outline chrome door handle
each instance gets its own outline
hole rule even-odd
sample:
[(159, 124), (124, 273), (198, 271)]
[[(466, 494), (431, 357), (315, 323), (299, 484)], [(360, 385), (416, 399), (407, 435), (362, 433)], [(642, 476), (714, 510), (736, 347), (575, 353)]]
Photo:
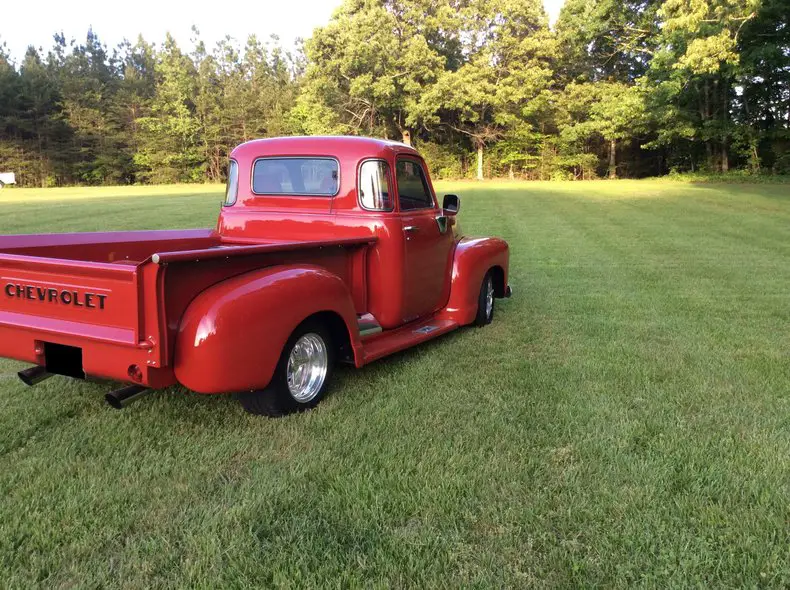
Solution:
[(405, 232), (411, 233), (419, 231), (419, 227), (417, 226), (405, 226), (403, 229), (404, 233)]

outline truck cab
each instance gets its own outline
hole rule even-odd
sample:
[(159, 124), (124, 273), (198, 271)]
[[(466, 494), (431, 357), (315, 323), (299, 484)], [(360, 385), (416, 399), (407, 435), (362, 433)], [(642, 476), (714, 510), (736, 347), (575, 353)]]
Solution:
[(231, 155), (227, 198), (219, 219), (218, 233), (231, 241), (253, 241), (265, 239), (302, 239), (371, 238), (364, 293), (360, 293), (360, 313), (371, 313), (385, 330), (437, 312), (447, 302), (456, 237), (453, 231), (458, 199), (450, 196), (447, 210), (438, 200), (424, 161), (417, 151), (403, 144), (378, 140), (335, 137), (318, 137), (252, 141), (239, 146)]
[[(216, 228), (196, 231), (129, 232), (0, 237), (0, 314), (0, 342), (16, 342), (0, 346), (0, 355), (34, 362), (30, 375), (64, 374), (79, 378), (90, 374), (131, 383), (107, 399), (117, 407), (148, 390), (178, 383), (204, 394), (234, 393), (249, 412), (273, 416), (310, 408), (326, 394), (335, 361), (359, 366), (468, 324), (486, 325), (493, 319), (494, 299), (509, 296), (507, 243), (497, 238), (473, 238), (462, 235), (458, 221), (460, 202), (456, 195), (437, 196), (423, 157), (411, 147), (391, 141), (352, 137), (294, 137), (249, 141), (235, 148), (230, 156), (226, 192)], [(61, 284), (77, 285), (66, 298), (73, 302), (101, 301), (102, 309), (63, 303)]]

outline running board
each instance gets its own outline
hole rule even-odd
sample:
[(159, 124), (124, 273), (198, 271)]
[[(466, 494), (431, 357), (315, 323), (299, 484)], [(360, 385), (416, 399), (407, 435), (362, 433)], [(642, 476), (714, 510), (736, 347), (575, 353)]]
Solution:
[(460, 326), (454, 321), (434, 317), (413, 323), (391, 330), (385, 331), (366, 339), (363, 343), (364, 349), (364, 364), (432, 339), (456, 329)]

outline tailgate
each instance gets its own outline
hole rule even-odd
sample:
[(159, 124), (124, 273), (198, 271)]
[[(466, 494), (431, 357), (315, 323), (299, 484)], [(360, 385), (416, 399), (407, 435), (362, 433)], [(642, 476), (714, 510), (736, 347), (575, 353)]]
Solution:
[[(0, 333), (6, 328), (12, 327), (46, 335), (64, 335), (96, 341), (136, 346), (139, 339), (140, 305), (138, 268), (134, 265), (76, 261), (7, 254), (0, 254)], [(0, 337), (0, 356), (21, 357), (17, 354), (10, 354), (7, 348), (14, 346)]]

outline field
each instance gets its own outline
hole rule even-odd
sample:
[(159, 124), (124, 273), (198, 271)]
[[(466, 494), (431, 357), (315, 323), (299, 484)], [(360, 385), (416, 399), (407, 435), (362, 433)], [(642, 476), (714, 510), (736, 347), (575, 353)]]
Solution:
[[(493, 326), (463, 330), (360, 370), (340, 369), (331, 395), (316, 411), (275, 421), (250, 417), (229, 397), (199, 397), (177, 388), (158, 393), (118, 413), (102, 402), (108, 386), (54, 378), (30, 390), (15, 379), (18, 363), (0, 360), (0, 573), (4, 587), (474, 587), (707, 586), (788, 587), (790, 576), (790, 185), (697, 185), (663, 180), (579, 183), (467, 183), (439, 185), (462, 196), (461, 220), (466, 233), (501, 235), (511, 242), (513, 299), (499, 302)], [(109, 189), (6, 190), (0, 193), (0, 233), (207, 226), (214, 223), (223, 188), (198, 186)]]

